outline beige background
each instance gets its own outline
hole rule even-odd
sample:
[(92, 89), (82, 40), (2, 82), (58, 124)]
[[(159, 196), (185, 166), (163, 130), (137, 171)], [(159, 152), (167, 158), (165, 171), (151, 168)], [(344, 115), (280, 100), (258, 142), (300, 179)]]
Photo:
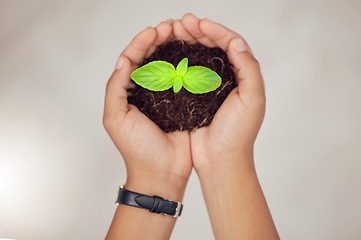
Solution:
[[(294, 240), (319, 239), (361, 239), (361, 193), (360, 189), (361, 151), (361, 78), (361, 16), (361, 1), (344, 0), (298, 1), (294, 0), (252, 1), (211, 0), (153, 1), (70, 0), (58, 1), (32, 0), (0, 0), (0, 237), (30, 240), (55, 239), (101, 239), (105, 236), (115, 209), (114, 200), (117, 187), (125, 181), (125, 171), (121, 157), (106, 134), (101, 124), (105, 84), (112, 71), (118, 55), (136, 34), (149, 25), (153, 26), (169, 18), (178, 18), (190, 11), (201, 17), (206, 17), (219, 22), (243, 35), (249, 42), (261, 64), (267, 87), (267, 114), (256, 144), (256, 165), (259, 177), (281, 238)], [(197, 176), (193, 171), (186, 193), (184, 215), (179, 219), (171, 239), (213, 239)]]

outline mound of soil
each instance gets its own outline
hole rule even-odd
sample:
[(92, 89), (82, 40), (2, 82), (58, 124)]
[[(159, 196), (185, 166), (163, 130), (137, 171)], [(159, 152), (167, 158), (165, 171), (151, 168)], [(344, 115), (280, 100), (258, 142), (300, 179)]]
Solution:
[(209, 68), (218, 73), (222, 80), (221, 86), (214, 91), (204, 94), (193, 94), (182, 88), (178, 93), (174, 93), (172, 88), (165, 91), (157, 92), (148, 90), (138, 85), (134, 88), (129, 90), (131, 94), (128, 98), (129, 103), (134, 105), (160, 127), (164, 132), (172, 132), (177, 130), (184, 131), (186, 130), (191, 131), (197, 128), (208, 126), (211, 122), (215, 114), (228, 95), (236, 86), (235, 77), (233, 71), (233, 66), (230, 62), (225, 52), (219, 48), (209, 48), (199, 44), (188, 44), (182, 41), (172, 41), (158, 47), (152, 55), (143, 61), (142, 66), (152, 61), (159, 60), (167, 61), (175, 66), (184, 58), (187, 57), (189, 61), (189, 66), (204, 66)]

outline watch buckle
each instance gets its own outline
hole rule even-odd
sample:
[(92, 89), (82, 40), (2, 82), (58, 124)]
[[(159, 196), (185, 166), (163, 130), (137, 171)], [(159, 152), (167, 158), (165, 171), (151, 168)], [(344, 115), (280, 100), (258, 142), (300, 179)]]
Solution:
[(177, 206), (176, 210), (175, 215), (172, 216), (175, 218), (176, 218), (180, 216), (181, 208), (182, 208), (182, 204), (179, 202), (177, 202)]
[(116, 198), (115, 204), (118, 206), (119, 204), (118, 200), (119, 196), (120, 190), (124, 188), (123, 184), (122, 186), (119, 187), (118, 192)]

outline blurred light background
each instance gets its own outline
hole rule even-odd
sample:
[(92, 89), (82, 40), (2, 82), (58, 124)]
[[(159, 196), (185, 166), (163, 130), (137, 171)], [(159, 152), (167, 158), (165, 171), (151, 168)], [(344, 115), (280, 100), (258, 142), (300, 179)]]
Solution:
[[(361, 189), (361, 106), (361, 2), (357, 0), (305, 0), (241, 1), (223, 0), (178, 1), (72, 0), (55, 1), (43, 0), (0, 0), (0, 237), (25, 240), (104, 239), (116, 208), (114, 201), (117, 189), (125, 180), (125, 169), (121, 158), (102, 126), (104, 89), (119, 54), (137, 33), (149, 25), (153, 26), (169, 18), (180, 18), (188, 12), (214, 20), (243, 35), (249, 43), (261, 64), (267, 88), (267, 114), (256, 144), (256, 165), (260, 180), (281, 238), (295, 240), (313, 239), (318, 240), (361, 239)], [(213, 239), (212, 233), (197, 177), (193, 172), (186, 192), (184, 215), (178, 220), (171, 239)]]

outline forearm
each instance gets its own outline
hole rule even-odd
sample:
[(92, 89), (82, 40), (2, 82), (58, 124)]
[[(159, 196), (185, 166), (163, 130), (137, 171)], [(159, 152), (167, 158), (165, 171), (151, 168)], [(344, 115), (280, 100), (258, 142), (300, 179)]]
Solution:
[[(212, 165), (204, 166), (198, 173), (211, 222), (214, 234), (216, 239), (248, 239), (246, 240), (260, 239), (264, 240), (267, 239), (274, 240), (279, 238), (256, 174), (253, 164), (253, 159), (240, 159), (235, 163), (222, 161)], [(244, 156), (244, 158), (252, 158), (252, 156)]]
[[(115, 240), (120, 239), (125, 240), (130, 239), (134, 240), (141, 239), (155, 239), (159, 240), (164, 239), (169, 239), (173, 230), (176, 219), (174, 217), (161, 214), (152, 213), (146, 210), (124, 205), (119, 205), (117, 209), (110, 228), (106, 238), (106, 240)], [(128, 178), (125, 187), (128, 190), (152, 196), (157, 195), (169, 200), (182, 202), (186, 184), (186, 180), (171, 176), (155, 174), (151, 176), (142, 174), (135, 178)]]

